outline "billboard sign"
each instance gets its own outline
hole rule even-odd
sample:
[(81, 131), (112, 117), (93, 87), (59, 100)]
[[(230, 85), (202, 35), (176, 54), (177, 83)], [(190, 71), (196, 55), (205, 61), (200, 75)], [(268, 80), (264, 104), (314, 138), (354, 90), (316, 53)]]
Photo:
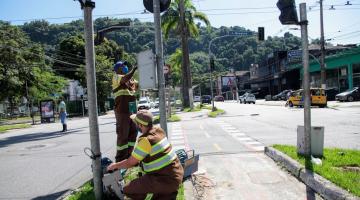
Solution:
[(40, 102), (40, 109), (41, 119), (41, 123), (51, 122), (55, 122), (55, 114), (54, 107), (55, 109), (55, 104), (53, 100), (45, 100)]
[(223, 87), (226, 86), (228, 87), (235, 86), (236, 82), (235, 84), (235, 76), (222, 76), (221, 79), (222, 85)]

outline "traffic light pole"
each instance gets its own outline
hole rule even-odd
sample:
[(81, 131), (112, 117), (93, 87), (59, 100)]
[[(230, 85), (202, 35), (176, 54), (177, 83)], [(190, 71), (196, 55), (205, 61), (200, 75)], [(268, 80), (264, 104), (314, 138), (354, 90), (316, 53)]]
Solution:
[(308, 25), (306, 9), (306, 3), (301, 3), (300, 6), (300, 18), (301, 32), (303, 55), (303, 63), (304, 73), (303, 77), (304, 101), (304, 152), (305, 156), (310, 156), (311, 154), (311, 112), (310, 107), (311, 103), (310, 96), (310, 82), (309, 65), (309, 61), (308, 38), (308, 34), (307, 25)]
[(163, 50), (161, 33), (161, 29), (160, 8), (160, 0), (153, 0), (154, 21), (155, 29), (155, 39), (156, 59), (157, 67), (159, 90), (159, 101), (160, 119), (160, 123), (161, 127), (165, 132), (167, 136), (167, 124), (166, 122), (167, 118), (166, 113), (165, 92), (165, 85), (163, 67), (164, 64), (163, 59)]
[(320, 39), (321, 51), (320, 64), (321, 73), (320, 71), (321, 79), (321, 88), (326, 89), (326, 77), (325, 60), (325, 48), (324, 33), (323, 16), (323, 0), (320, 0), (320, 29), (321, 35)]
[(100, 143), (99, 136), (98, 117), (97, 104), (96, 85), (95, 64), (94, 37), (94, 33), (92, 17), (92, 11), (95, 7), (95, 3), (90, 0), (79, 0), (81, 7), (84, 11), (84, 21), (85, 25), (84, 29), (85, 35), (85, 46), (86, 68), (86, 76), (88, 92), (89, 114), (89, 123), (90, 135), (91, 149), (93, 154), (92, 163), (94, 190), (96, 200), (101, 200), (103, 195), (102, 194), (102, 177), (101, 160)]

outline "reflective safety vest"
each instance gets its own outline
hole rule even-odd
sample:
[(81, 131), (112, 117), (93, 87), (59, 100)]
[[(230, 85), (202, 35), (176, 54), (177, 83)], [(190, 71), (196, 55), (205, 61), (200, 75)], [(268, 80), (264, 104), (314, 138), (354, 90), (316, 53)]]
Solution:
[(134, 148), (133, 154), (135, 157), (144, 158), (141, 162), (141, 165), (144, 172), (149, 173), (147, 172), (152, 172), (163, 168), (167, 166), (173, 162), (177, 157), (177, 156), (171, 145), (167, 139), (166, 137), (162, 137), (162, 138), (156, 135), (151, 135), (151, 137), (144, 136), (149, 140), (149, 141), (151, 145), (151, 149), (150, 153), (145, 153), (141, 148), (137, 147)]
[[(125, 85), (125, 88), (120, 89), (114, 92), (113, 92), (115, 99), (118, 96), (124, 95), (128, 95), (133, 96), (135, 95), (135, 91), (130, 91)], [(112, 88), (113, 90), (119, 87), (121, 82), (121, 80), (123, 76), (123, 75), (114, 74), (112, 81)]]

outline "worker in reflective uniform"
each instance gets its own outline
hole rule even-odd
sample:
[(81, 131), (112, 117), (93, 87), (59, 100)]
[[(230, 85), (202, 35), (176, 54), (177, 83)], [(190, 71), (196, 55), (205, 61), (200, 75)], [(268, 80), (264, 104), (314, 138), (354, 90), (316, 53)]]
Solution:
[(131, 117), (141, 131), (142, 135), (138, 139), (133, 152), (129, 158), (120, 162), (114, 163), (108, 166), (107, 170), (126, 169), (135, 166), (140, 163), (140, 165), (145, 173), (145, 174), (135, 179), (126, 185), (123, 189), (124, 194), (134, 200), (142, 200), (146, 198), (147, 193), (153, 193), (153, 199), (175, 200), (177, 195), (178, 188), (182, 181), (184, 172), (180, 162), (175, 152), (167, 139), (164, 131), (160, 127), (152, 125), (152, 115), (150, 111), (146, 110), (141, 110), (136, 113), (138, 114), (131, 115)]
[(114, 66), (114, 74), (112, 82), (112, 91), (115, 97), (115, 106), (114, 110), (116, 119), (117, 148), (117, 151), (115, 159), (117, 162), (125, 159), (129, 157), (132, 151), (136, 141), (137, 133), (136, 127), (133, 121), (129, 118), (132, 113), (129, 110), (129, 103), (136, 101), (135, 93), (137, 86), (137, 81), (132, 78), (137, 68), (135, 65), (129, 73), (127, 62), (118, 61)]

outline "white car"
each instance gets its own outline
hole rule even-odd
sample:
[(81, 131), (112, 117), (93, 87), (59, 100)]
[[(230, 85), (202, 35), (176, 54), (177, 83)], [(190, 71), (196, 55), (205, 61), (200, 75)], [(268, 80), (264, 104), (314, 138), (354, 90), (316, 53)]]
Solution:
[(243, 104), (250, 103), (248, 104), (252, 103), (255, 104), (256, 100), (255, 95), (253, 94), (247, 93), (244, 98), (243, 102), (245, 103)]
[(137, 107), (137, 110), (147, 109), (147, 110), (154, 107), (154, 103), (150, 101), (151, 100), (147, 97), (141, 97), (139, 100)]

